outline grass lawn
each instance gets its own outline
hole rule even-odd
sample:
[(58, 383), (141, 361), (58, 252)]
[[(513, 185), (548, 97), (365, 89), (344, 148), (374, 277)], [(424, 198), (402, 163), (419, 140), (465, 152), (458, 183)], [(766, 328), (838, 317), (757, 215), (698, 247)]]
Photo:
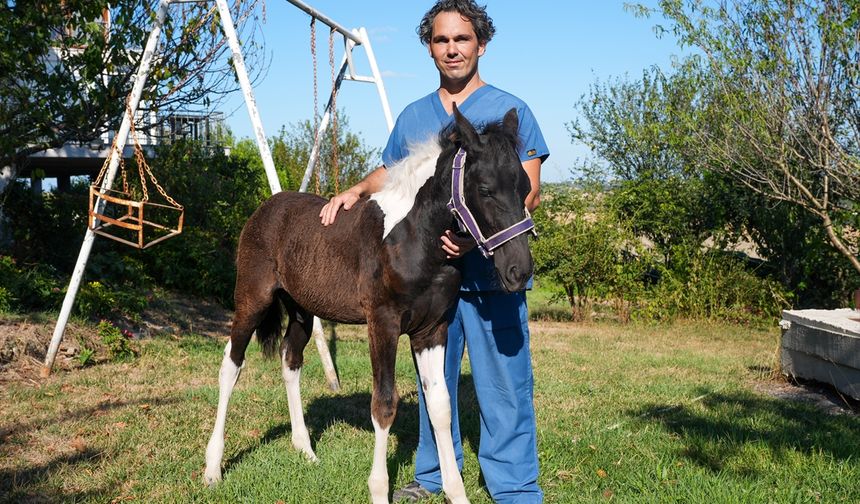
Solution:
[[(542, 485), (548, 502), (703, 502), (860, 502), (860, 418), (852, 415), (828, 415), (805, 403), (779, 400), (754, 391), (769, 378), (779, 332), (703, 323), (679, 323), (671, 325), (580, 325), (544, 322), (531, 324)], [(370, 372), (363, 329), (338, 325), (336, 345), (332, 348), (343, 389), (337, 393), (327, 390), (314, 345), (308, 346), (302, 380), (306, 417), (319, 463), (310, 463), (291, 447), (286, 397), (277, 361), (263, 361), (255, 342), (229, 407), (223, 483), (211, 490), (201, 484), (205, 446), (213, 424), (218, 393), (217, 376), (224, 341), (192, 335), (158, 337), (140, 342), (140, 356), (131, 363), (106, 363), (54, 375), (39, 386), (22, 382), (3, 382), (0, 391), (0, 501), (78, 502), (87, 501), (325, 503), (368, 502), (366, 479), (370, 469), (373, 437), (369, 413)], [(403, 397), (390, 442), (389, 471), (393, 488), (412, 478), (417, 418), (414, 374), (406, 337), (401, 339), (397, 365), (398, 387)], [(492, 501), (481, 487), (477, 460), (478, 418), (467, 366), (460, 395), (466, 457), (464, 475), (468, 496), (478, 504)]]

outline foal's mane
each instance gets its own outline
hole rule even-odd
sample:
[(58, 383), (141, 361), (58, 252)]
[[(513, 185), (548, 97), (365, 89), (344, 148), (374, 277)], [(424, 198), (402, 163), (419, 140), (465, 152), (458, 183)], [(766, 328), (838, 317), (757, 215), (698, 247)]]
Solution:
[[(455, 121), (441, 130), (438, 136), (422, 143), (408, 145), (409, 155), (388, 168), (387, 178), (382, 190), (374, 194), (370, 199), (378, 204), (384, 215), (384, 227), (382, 239), (406, 216), (413, 206), (418, 191), (435, 172), (438, 158), (445, 152), (452, 150), (458, 145), (459, 134)], [(519, 139), (516, 133), (508, 131), (500, 120), (480, 125), (476, 130), (481, 134), (500, 138), (516, 149), (519, 145)]]
[(386, 181), (382, 190), (374, 194), (370, 199), (378, 204), (384, 214), (384, 224), (383, 239), (387, 236), (391, 229), (406, 216), (413, 205), (416, 196), (419, 190), (428, 179), (434, 175), (437, 161), (443, 150), (438, 139), (431, 137), (427, 142), (409, 145), (409, 155), (388, 168)]

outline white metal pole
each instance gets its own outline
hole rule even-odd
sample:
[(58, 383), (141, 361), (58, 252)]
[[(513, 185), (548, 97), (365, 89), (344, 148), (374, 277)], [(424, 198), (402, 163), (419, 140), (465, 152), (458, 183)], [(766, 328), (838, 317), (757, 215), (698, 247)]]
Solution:
[(370, 41), (366, 29), (362, 27), (359, 30), (359, 35), (363, 43), (368, 59), (373, 77), (375, 81), (385, 117), (389, 133), (393, 130), (394, 124), (386, 92), (383, 83), (382, 77), (379, 71)]
[[(108, 171), (101, 187), (102, 192), (111, 188), (127, 139), (129, 131), (141, 97), (168, 9), (171, 0), (160, 0), (153, 28), (147, 40), (141, 60), (129, 98), (129, 103), (117, 134), (117, 140), (115, 148), (111, 150)], [(40, 375), (46, 378), (50, 373), (66, 327), (82, 279), (95, 237), (95, 233), (88, 227), (60, 312)], [(103, 207), (104, 202), (100, 200), (96, 203), (99, 210)]]
[(226, 0), (216, 0), (223, 30), (231, 49), (233, 57), (233, 65), (243, 93), (248, 111), (253, 127), (259, 150), (272, 194), (280, 192), (281, 188), (277, 174), (257, 107), (251, 84), (247, 74), (245, 64), (231, 15)]
[(347, 29), (324, 14), (300, 0), (286, 0), (290, 3), (307, 13), (313, 18), (318, 19), (333, 29), (341, 33), (346, 38), (351, 40), (356, 44), (360, 44), (361, 42), (359, 38), (352, 32)]

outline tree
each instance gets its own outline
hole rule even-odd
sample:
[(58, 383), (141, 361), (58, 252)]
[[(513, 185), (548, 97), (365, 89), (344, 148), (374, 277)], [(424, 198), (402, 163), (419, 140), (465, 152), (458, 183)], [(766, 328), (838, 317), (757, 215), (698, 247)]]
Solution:
[[(316, 179), (312, 177), (307, 189), (311, 192), (318, 192), (324, 196), (333, 196), (336, 192), (335, 176), (338, 181), (337, 186), (340, 190), (355, 184), (372, 169), (378, 165), (379, 151), (365, 145), (361, 137), (349, 129), (349, 121), (342, 112), (338, 112), (337, 149), (337, 174), (334, 173), (332, 145), (333, 130), (329, 128), (322, 142), (315, 175), (319, 177), (319, 192), (316, 187)], [(305, 172), (314, 141), (314, 125), (309, 119), (287, 126), (282, 126), (277, 136), (269, 139), (270, 148), (282, 188), (286, 190), (298, 190)], [(263, 173), (262, 164), (255, 143), (249, 139), (243, 139), (236, 144), (235, 154), (248, 159), (252, 166), (259, 167), (259, 173)]]
[(815, 216), (830, 242), (860, 274), (856, 231), (860, 224), (857, 212), (860, 201), (860, 13), (859, 0), (754, 0), (743, 2), (688, 0), (664, 0), (660, 2), (662, 13), (672, 24), (670, 29), (682, 43), (700, 51), (699, 59), (708, 76), (703, 82), (708, 102), (706, 121), (692, 135), (700, 161), (720, 170), (771, 201), (792, 203)]
[(573, 141), (585, 143), (604, 165), (588, 165), (587, 174), (603, 181), (609, 206), (618, 213), (619, 218), (628, 222), (636, 234), (648, 238), (669, 263), (674, 248), (688, 242), (698, 246), (707, 238), (721, 233), (733, 209), (740, 205), (731, 184), (725, 185), (725, 177), (711, 173), (697, 161), (694, 144), (694, 133), (698, 127), (702, 102), (701, 91), (703, 76), (694, 62), (686, 61), (677, 65), (673, 73), (667, 75), (657, 67), (644, 70), (640, 79), (619, 78), (612, 81), (595, 83), (576, 105), (582, 116), (568, 125)]
[(630, 292), (640, 280), (639, 263), (625, 260), (625, 252), (628, 256), (634, 245), (632, 234), (607, 211), (601, 194), (593, 190), (585, 191), (569, 186), (547, 186), (541, 205), (533, 216), (540, 236), (531, 246), (535, 264), (535, 273), (544, 278), (549, 278), (561, 287), (575, 321), (590, 320), (593, 301), (606, 297), (614, 297), (619, 308), (626, 305), (619, 313), (623, 321), (629, 317)]
[[(118, 0), (109, 4), (106, 0), (36, 0), (4, 2), (0, 7), (0, 39), (4, 43), (0, 55), (0, 168), (7, 167), (5, 177), (14, 177), (16, 168), (32, 153), (73, 142), (88, 142), (119, 126), (125, 106), (125, 99), (131, 87), (153, 19), (152, 2), (141, 0)], [(209, 105), (236, 87), (231, 66), (224, 54), (227, 50), (215, 8), (204, 4), (182, 3), (171, 6), (159, 48), (142, 100), (146, 111), (166, 113), (193, 104)], [(257, 1), (236, 3), (234, 14), (238, 27), (245, 26), (243, 48), (251, 66), (258, 66), (261, 46), (254, 41), (250, 26), (255, 18)], [(141, 133), (147, 133), (147, 125), (140, 128)]]

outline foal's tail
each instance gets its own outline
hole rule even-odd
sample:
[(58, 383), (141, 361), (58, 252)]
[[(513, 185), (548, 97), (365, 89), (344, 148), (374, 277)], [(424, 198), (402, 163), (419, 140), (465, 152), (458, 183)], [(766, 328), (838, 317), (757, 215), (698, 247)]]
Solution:
[(257, 338), (265, 357), (270, 358), (277, 356), (279, 352), (279, 348), (283, 333), (282, 321), (285, 313), (285, 309), (281, 299), (276, 295), (256, 330)]

